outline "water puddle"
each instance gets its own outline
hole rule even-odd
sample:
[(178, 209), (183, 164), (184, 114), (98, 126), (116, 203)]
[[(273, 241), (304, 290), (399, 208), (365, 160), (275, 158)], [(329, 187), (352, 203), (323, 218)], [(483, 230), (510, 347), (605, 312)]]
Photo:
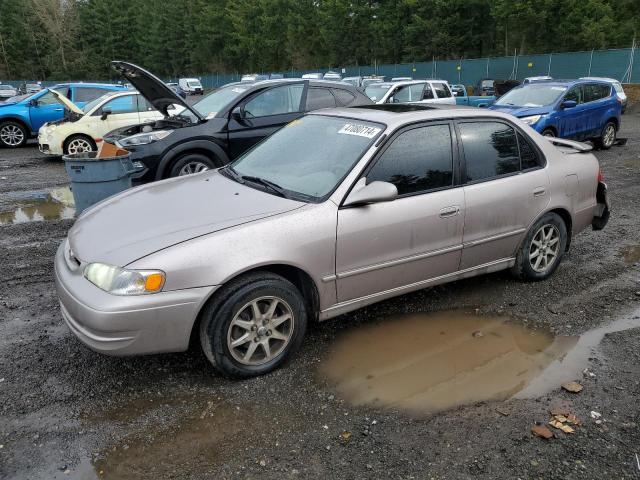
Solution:
[(640, 261), (640, 245), (631, 245), (620, 248), (620, 254), (625, 262), (630, 265)]
[(617, 331), (640, 326), (640, 317), (624, 319), (608, 326), (593, 330), (580, 337), (555, 336), (544, 330), (530, 330), (506, 317), (477, 315), (460, 312), (442, 312), (433, 314), (417, 314), (387, 319), (373, 325), (355, 328), (339, 338), (318, 371), (348, 401), (357, 405), (368, 405), (406, 410), (412, 413), (432, 413), (481, 401), (504, 400), (515, 396), (519, 398), (540, 396), (558, 387), (563, 382), (580, 378), (592, 349), (597, 346), (605, 333)]
[[(250, 409), (235, 407), (215, 396), (201, 395), (180, 395), (176, 397), (135, 400), (118, 407), (106, 410), (84, 420), (94, 425), (102, 421), (124, 423), (132, 433), (105, 450), (80, 472), (84, 478), (95, 478), (113, 480), (137, 478), (166, 478), (169, 472), (205, 473), (210, 466), (221, 463), (232, 457), (249, 430), (259, 436), (257, 425), (264, 425), (264, 421)], [(140, 421), (146, 416), (149, 425), (136, 429), (133, 424)]]
[(0, 225), (23, 223), (27, 222), (56, 220), (73, 218), (75, 212), (73, 196), (71, 191), (68, 186), (47, 191), (31, 192), (13, 192), (5, 195), (11, 202), (20, 206), (11, 210), (0, 211)]

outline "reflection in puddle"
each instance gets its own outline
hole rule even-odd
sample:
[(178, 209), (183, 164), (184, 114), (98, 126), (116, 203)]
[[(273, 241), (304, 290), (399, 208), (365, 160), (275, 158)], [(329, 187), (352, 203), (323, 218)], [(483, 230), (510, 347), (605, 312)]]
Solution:
[(429, 413), (480, 401), (507, 399), (524, 388), (554, 360), (563, 356), (578, 340), (573, 337), (555, 337), (544, 331), (531, 331), (520, 325), (507, 323), (505, 317), (471, 315), (460, 312), (442, 312), (435, 314), (420, 314), (385, 320), (381, 323), (352, 330), (339, 339), (333, 350), (320, 368), (320, 373), (334, 383), (339, 393), (354, 404), (369, 404)]
[(13, 211), (8, 211), (0, 212), (0, 225), (40, 221), (67, 219), (73, 218), (75, 211), (72, 193), (68, 187), (54, 189), (49, 192), (26, 192), (19, 195), (11, 195), (12, 199), (23, 205)]
[[(256, 425), (264, 425), (264, 420), (248, 409), (234, 407), (214, 396), (185, 396), (158, 399), (154, 402), (148, 399), (137, 400), (123, 406), (106, 410), (98, 416), (86, 420), (92, 423), (99, 421), (134, 423), (146, 415), (153, 416), (150, 426), (145, 427), (126, 437), (106, 450), (93, 462), (92, 466), (97, 478), (103, 479), (168, 478), (170, 472), (183, 472), (200, 473), (232, 456), (242, 439), (247, 440), (247, 435), (259, 434)], [(183, 406), (177, 422), (166, 423), (157, 420), (162, 419), (161, 409), (174, 410)], [(174, 417), (166, 412), (169, 418)]]
[(640, 327), (640, 310), (611, 324), (591, 330), (579, 337), (558, 336), (554, 338), (548, 331), (528, 330), (522, 325), (507, 323), (508, 318), (476, 315), (458, 312), (442, 312), (434, 314), (419, 314), (384, 320), (374, 325), (355, 328), (341, 337), (320, 367), (320, 374), (334, 384), (336, 390), (349, 401), (357, 405), (365, 404), (402, 409), (415, 413), (430, 413), (482, 401), (538, 397), (558, 388), (562, 383), (581, 378), (583, 369), (588, 365), (588, 359), (606, 334)]
[(624, 260), (628, 264), (633, 264), (640, 261), (640, 245), (631, 245), (629, 246), (625, 246), (620, 249), (620, 253)]

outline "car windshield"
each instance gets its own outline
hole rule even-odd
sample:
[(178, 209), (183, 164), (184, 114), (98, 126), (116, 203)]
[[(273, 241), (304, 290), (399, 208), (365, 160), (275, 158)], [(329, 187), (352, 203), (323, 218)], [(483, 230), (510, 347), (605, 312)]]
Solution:
[(366, 121), (317, 115), (308, 115), (287, 125), (231, 164), (233, 174), (247, 178), (260, 179), (258, 183), (247, 179), (247, 184), (259, 183), (268, 183), (280, 188), (291, 197), (305, 201), (318, 201), (333, 191), (384, 129), (383, 125)]
[(193, 107), (198, 113), (207, 118), (212, 118), (221, 110), (239, 97), (251, 87), (245, 86), (234, 85), (232, 86), (223, 87), (211, 93), (195, 104)]
[(391, 87), (390, 85), (382, 85), (373, 83), (369, 85), (365, 88), (365, 92), (368, 97), (374, 101), (378, 101), (382, 99), (387, 92)]
[(498, 99), (495, 103), (495, 105), (528, 107), (540, 107), (554, 104), (558, 99), (568, 88), (564, 86), (544, 84), (529, 84), (524, 87), (513, 89)]
[(198, 81), (188, 81), (187, 84), (192, 87), (201, 87), (201, 83)]

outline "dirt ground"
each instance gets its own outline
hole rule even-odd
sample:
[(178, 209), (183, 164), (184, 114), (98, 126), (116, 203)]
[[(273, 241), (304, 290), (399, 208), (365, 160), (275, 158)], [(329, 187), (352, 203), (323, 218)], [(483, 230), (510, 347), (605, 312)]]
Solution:
[[(640, 110), (624, 115), (621, 136), (629, 138), (628, 144), (597, 153), (609, 187), (614, 212), (607, 228), (600, 232), (586, 231), (575, 238), (570, 251), (551, 280), (534, 284), (517, 282), (504, 272), (454, 283), (406, 295), (312, 327), (300, 351), (287, 366), (270, 375), (246, 381), (229, 381), (217, 375), (198, 351), (136, 358), (113, 358), (94, 353), (80, 343), (67, 328), (60, 315), (53, 283), (53, 254), (74, 220), (49, 220), (0, 225), (0, 479), (260, 478), (485, 479), (640, 479), (640, 328), (629, 328), (605, 335), (583, 365), (588, 371), (573, 378), (585, 387), (580, 393), (569, 393), (552, 384), (551, 391), (535, 398), (475, 402), (436, 413), (409, 411), (392, 406), (353, 405), (319, 369), (345, 334), (358, 341), (357, 329), (371, 328), (399, 315), (457, 310), (510, 317), (514, 323), (533, 330), (576, 336), (623, 318), (629, 326), (640, 325)], [(19, 150), (0, 150), (0, 213), (31, 205), (35, 196), (68, 183), (62, 162), (44, 158), (33, 145)], [(531, 435), (535, 422), (548, 422), (550, 408), (564, 407), (583, 421), (572, 435), (553, 428), (555, 437), (547, 440)]]

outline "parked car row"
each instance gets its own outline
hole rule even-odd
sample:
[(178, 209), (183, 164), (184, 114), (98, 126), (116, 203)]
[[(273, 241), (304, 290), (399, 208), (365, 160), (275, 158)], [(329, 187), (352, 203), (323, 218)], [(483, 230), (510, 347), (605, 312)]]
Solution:
[[(55, 280), (63, 317), (73, 334), (94, 350), (112, 355), (146, 354), (186, 350), (194, 337), (213, 366), (229, 377), (244, 378), (267, 373), (282, 365), (300, 348), (308, 322), (329, 319), (387, 298), (450, 281), (506, 269), (522, 280), (539, 281), (553, 275), (575, 235), (588, 227), (603, 229), (610, 215), (606, 187), (590, 145), (543, 136), (512, 114), (495, 110), (422, 103), (427, 90), (437, 97), (445, 81), (391, 82), (381, 99), (407, 95), (409, 103), (385, 102), (379, 106), (352, 85), (313, 79), (268, 80), (222, 87), (191, 107), (148, 71), (124, 62), (114, 62), (114, 67), (127, 78), (147, 102), (164, 116), (158, 121), (116, 130), (103, 138), (127, 150), (145, 168), (144, 179), (151, 180), (186, 173), (200, 173), (142, 186), (109, 198), (83, 212), (58, 250), (55, 259)], [(556, 91), (563, 98), (574, 85)]]

